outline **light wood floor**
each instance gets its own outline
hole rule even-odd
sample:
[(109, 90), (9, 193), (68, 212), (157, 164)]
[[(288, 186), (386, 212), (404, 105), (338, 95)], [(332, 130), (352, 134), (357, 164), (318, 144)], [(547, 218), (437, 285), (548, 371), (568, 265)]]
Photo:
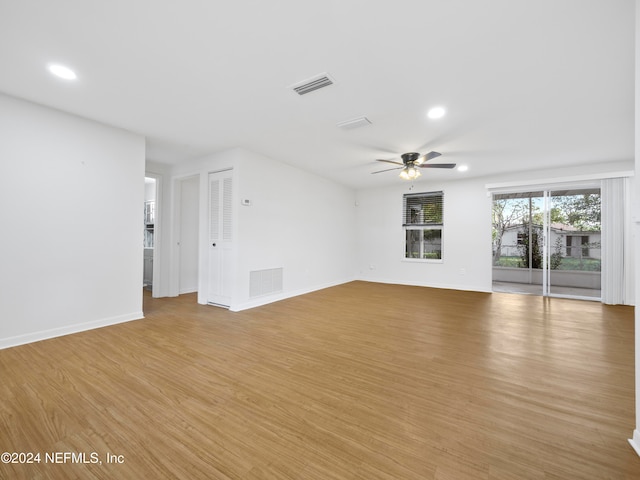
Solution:
[[(640, 479), (640, 459), (627, 443), (634, 426), (633, 308), (604, 306), (600, 303), (495, 293), (488, 294), (355, 282), (239, 313), (197, 305), (194, 294), (172, 299), (145, 299), (146, 319), (0, 351), (0, 452), (42, 452), (42, 464), (0, 464), (0, 479), (71, 479), (230, 479), (495, 480)], [(44, 463), (44, 452), (81, 452), (98, 454), (103, 464)], [(106, 454), (123, 455), (124, 464), (106, 464)]]

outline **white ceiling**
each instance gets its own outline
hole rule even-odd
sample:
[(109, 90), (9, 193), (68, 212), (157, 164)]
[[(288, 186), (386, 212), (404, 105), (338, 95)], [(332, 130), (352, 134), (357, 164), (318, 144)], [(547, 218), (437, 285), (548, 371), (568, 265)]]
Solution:
[[(633, 159), (634, 141), (634, 0), (326, 0), (321, 2), (298, 0), (106, 0), (0, 0), (0, 91), (146, 135), (148, 159), (171, 164), (238, 145), (356, 188), (399, 182), (395, 172), (369, 174), (386, 166), (373, 159), (392, 159), (406, 151), (439, 151), (443, 155), (435, 161), (469, 165), (466, 173), (451, 170), (425, 169), (423, 176), (447, 179), (568, 165)], [(327, 71), (337, 84), (304, 96), (295, 95), (288, 86)], [(51, 62), (63, 63), (77, 71), (78, 81), (71, 83), (52, 77), (45, 68)], [(373, 125), (344, 132), (335, 124), (359, 116), (367, 116)], [(438, 121), (425, 118), (428, 108), (438, 105), (446, 106), (447, 115)]]

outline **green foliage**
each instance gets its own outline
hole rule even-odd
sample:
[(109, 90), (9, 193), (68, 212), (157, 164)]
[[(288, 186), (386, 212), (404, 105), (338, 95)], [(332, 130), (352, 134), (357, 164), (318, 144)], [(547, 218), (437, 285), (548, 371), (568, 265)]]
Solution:
[(492, 212), (492, 235), (494, 255), (494, 265), (500, 260), (502, 243), (505, 230), (510, 226), (521, 222), (529, 210), (528, 200), (522, 199), (499, 199), (493, 201)]
[(601, 225), (601, 198), (600, 194), (589, 193), (580, 195), (564, 196), (552, 197), (553, 205), (552, 214), (555, 209), (557, 213), (557, 222), (570, 225), (581, 231), (600, 231)]
[(522, 268), (520, 257), (506, 256), (501, 256), (495, 265), (496, 266), (501, 267)]
[[(559, 223), (572, 226), (581, 231), (600, 231), (601, 219), (601, 195), (596, 193), (577, 195), (564, 195), (552, 196), (552, 203), (550, 211), (551, 223)], [(543, 225), (543, 213), (538, 202), (532, 203), (530, 215), (527, 199), (514, 198), (494, 200), (492, 212), (494, 233), (494, 238), (504, 230), (501, 226), (528, 223), (529, 217), (534, 225)]]
[(528, 268), (530, 267), (536, 269), (542, 268), (542, 256), (539, 238), (540, 229), (534, 228), (531, 236), (526, 229), (521, 230), (522, 238), (522, 244), (518, 246), (520, 253), (523, 268)]
[(550, 257), (550, 269), (553, 270), (559, 269), (561, 265), (563, 260), (562, 251), (563, 243), (562, 245), (562, 240), (559, 236), (555, 241), (554, 252)]
[[(531, 267), (535, 269), (539, 269), (543, 267), (541, 240), (542, 236), (540, 228), (533, 228), (530, 238), (528, 228), (524, 228), (520, 232), (522, 236), (522, 243), (519, 247), (520, 251), (520, 266), (523, 268), (529, 268), (529, 262), (531, 258)], [(549, 262), (549, 266), (551, 270), (559, 269), (563, 261), (562, 250), (562, 238), (557, 238), (555, 242), (554, 251), (550, 256)]]
[(583, 258), (582, 259), (576, 258), (568, 257), (564, 257), (561, 265), (559, 270), (588, 271), (601, 271), (601, 259)]
[(443, 223), (443, 212), (442, 203), (438, 202), (432, 203), (425, 203), (423, 206), (423, 215), (426, 223), (441, 224)]
[[(568, 224), (567, 218), (561, 209), (557, 207), (552, 207), (550, 210), (550, 217), (551, 223)], [(536, 207), (532, 216), (533, 223), (539, 225), (543, 225), (543, 213)]]

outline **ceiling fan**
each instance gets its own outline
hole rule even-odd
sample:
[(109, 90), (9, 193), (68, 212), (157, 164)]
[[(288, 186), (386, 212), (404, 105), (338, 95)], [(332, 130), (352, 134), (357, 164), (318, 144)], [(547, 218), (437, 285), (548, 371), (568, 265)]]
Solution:
[(395, 164), (400, 166), (393, 168), (372, 172), (372, 174), (382, 173), (387, 171), (401, 169), (400, 176), (403, 179), (408, 180), (412, 180), (417, 178), (421, 175), (420, 168), (443, 168), (450, 169), (455, 167), (456, 163), (429, 164), (424, 163), (442, 155), (438, 152), (432, 151), (423, 155), (416, 152), (405, 153), (401, 155), (402, 163), (396, 161), (379, 159), (377, 161)]

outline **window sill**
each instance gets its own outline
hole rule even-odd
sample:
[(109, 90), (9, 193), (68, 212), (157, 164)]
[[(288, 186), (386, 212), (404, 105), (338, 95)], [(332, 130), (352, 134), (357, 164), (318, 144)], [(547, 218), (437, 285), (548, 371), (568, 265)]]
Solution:
[(443, 259), (429, 259), (413, 258), (409, 258), (403, 257), (402, 260), (403, 262), (414, 263), (426, 263), (439, 264), (443, 263)]

